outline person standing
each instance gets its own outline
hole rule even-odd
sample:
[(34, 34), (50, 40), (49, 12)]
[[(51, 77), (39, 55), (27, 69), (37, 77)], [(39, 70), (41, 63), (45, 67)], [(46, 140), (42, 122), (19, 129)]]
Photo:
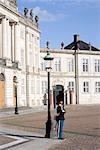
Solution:
[(58, 124), (58, 139), (63, 139), (62, 136), (62, 131), (63, 131), (65, 116), (64, 118), (65, 111), (63, 103), (63, 101), (60, 101), (58, 106), (57, 109), (57, 114), (59, 119)]

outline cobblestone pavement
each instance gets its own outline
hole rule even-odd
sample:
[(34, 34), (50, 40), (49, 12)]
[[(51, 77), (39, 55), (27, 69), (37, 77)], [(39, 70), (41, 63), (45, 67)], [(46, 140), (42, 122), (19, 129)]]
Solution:
[(49, 150), (100, 150), (100, 137), (96, 137), (83, 135), (69, 134), (67, 134), (66, 137), (67, 138), (63, 140), (62, 143), (61, 143), (57, 145), (52, 146)]
[[(65, 139), (59, 142), (55, 143), (56, 145), (53, 143), (49, 149), (50, 150), (56, 149), (60, 150), (100, 150), (100, 105), (90, 105), (92, 106), (86, 105), (82, 105), (84, 106), (78, 105), (74, 105), (76, 106), (67, 106), (66, 109), (65, 120), (65, 124), (63, 134), (63, 136)], [(23, 113), (19, 113), (19, 115), (15, 115), (9, 112), (5, 113), (2, 112), (0, 116), (0, 131), (2, 130), (2, 126), (5, 129), (9, 129), (8, 131), (4, 130), (7, 132), (8, 132), (13, 129), (13, 130), (24, 131), (31, 133), (38, 133), (43, 135), (44, 137), (45, 133), (45, 123), (47, 119), (47, 109), (46, 106), (43, 110), (41, 109), (40, 111), (36, 109), (31, 109), (31, 111)], [(53, 124), (54, 125), (55, 123), (53, 119), (55, 113), (56, 112), (52, 110), (51, 112)], [(52, 137), (56, 135), (53, 131)], [(30, 149), (27, 150), (33, 150), (31, 146)], [(42, 143), (42, 138), (41, 141)], [(38, 139), (37, 142), (38, 144)], [(43, 149), (46, 150), (48, 149)]]

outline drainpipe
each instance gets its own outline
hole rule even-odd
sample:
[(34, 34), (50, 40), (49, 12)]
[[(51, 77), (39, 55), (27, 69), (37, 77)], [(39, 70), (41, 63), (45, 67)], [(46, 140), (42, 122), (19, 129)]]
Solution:
[(76, 104), (79, 104), (79, 81), (78, 68), (78, 54), (79, 46), (78, 41), (80, 40), (79, 35), (74, 35), (75, 51), (74, 52), (75, 66), (75, 90), (76, 100)]

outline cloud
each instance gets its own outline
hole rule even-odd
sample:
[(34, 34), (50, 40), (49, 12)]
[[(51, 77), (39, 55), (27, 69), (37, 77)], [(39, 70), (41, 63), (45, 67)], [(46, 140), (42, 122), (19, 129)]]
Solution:
[(33, 9), (33, 13), (34, 15), (38, 15), (41, 21), (52, 22), (50, 21), (55, 21), (64, 17), (64, 14), (60, 13), (56, 14), (53, 14), (44, 9), (39, 8), (41, 7), (36, 7), (34, 8)]

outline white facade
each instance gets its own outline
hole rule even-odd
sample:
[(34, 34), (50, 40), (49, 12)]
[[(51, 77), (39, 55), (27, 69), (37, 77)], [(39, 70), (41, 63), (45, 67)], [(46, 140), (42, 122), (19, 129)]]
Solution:
[[(52, 66), (51, 77), (51, 89), (53, 92), (53, 87), (56, 85), (62, 85), (64, 88), (64, 100), (66, 104), (66, 98), (67, 100), (67, 104), (100, 104), (100, 51), (96, 51), (78, 50), (75, 55), (75, 52), (74, 50), (59, 49), (51, 49), (51, 54), (54, 58)], [(41, 82), (45, 81), (47, 82), (45, 71), (45, 70), (43, 71), (41, 71)], [(46, 54), (46, 49), (41, 49), (41, 60)], [(56, 59), (59, 59), (60, 61), (60, 65), (58, 62), (58, 71), (57, 68)], [(72, 95), (72, 103), (70, 100), (70, 91), (73, 91)], [(77, 59), (76, 68), (75, 66), (75, 57), (76, 55)], [(43, 63), (41, 63), (41, 69), (43, 70)], [(88, 61), (88, 65), (87, 62), (85, 65), (84, 62), (86, 60)], [(75, 70), (77, 70), (77, 74), (75, 76)], [(84, 66), (85, 66), (87, 70), (84, 70)], [(67, 93), (67, 99), (66, 96), (66, 91)], [(77, 92), (76, 89), (76, 85), (77, 87)], [(77, 93), (77, 98), (76, 96)], [(77, 81), (76, 79), (77, 77)], [(70, 81), (70, 85), (69, 83)]]
[[(39, 63), (40, 65), (40, 32), (38, 26), (38, 22), (35, 21), (37, 20), (32, 20), (25, 16), (18, 13), (17, 10), (17, 6), (15, 1), (14, 0), (10, 1), (0, 0), (0, 52), (0, 73), (1, 77), (3, 74), (4, 78), (4, 81), (0, 81), (0, 107), (11, 107), (15, 106), (15, 102), (16, 100), (14, 95), (15, 91), (14, 84), (14, 77), (18, 78), (17, 79), (17, 92), (18, 106), (28, 106), (41, 104), (41, 102), (39, 96), (38, 96), (40, 91), (38, 90), (37, 92), (37, 82), (39, 83), (40, 82), (40, 78), (39, 74), (40, 68)], [(36, 85), (35, 87), (33, 86)]]

